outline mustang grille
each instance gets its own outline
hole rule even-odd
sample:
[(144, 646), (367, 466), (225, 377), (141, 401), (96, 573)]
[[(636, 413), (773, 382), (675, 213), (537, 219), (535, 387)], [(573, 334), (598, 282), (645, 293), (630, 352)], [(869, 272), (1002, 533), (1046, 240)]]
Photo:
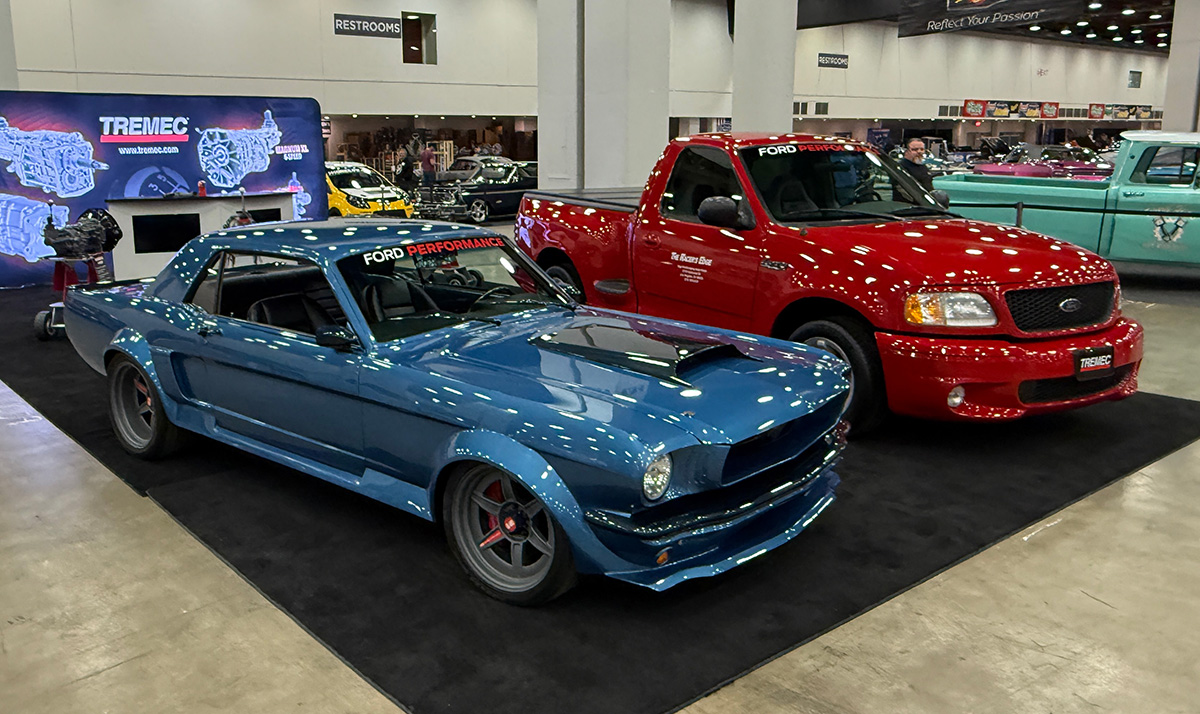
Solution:
[[(1006, 304), (1018, 329), (1024, 332), (1041, 332), (1072, 329), (1105, 323), (1109, 318), (1113, 309), (1115, 286), (1112, 281), (1081, 285), (1033, 289), (1011, 290), (1005, 293)], [(1064, 309), (1064, 303), (1068, 307), (1074, 306), (1073, 310)]]
[(1110, 375), (1092, 380), (1081, 381), (1073, 377), (1068, 377), (1025, 381), (1020, 384), (1018, 393), (1021, 401), (1026, 404), (1039, 404), (1066, 401), (1096, 395), (1118, 386), (1127, 378), (1133, 368), (1127, 365), (1116, 369)]
[(722, 476), (722, 484), (731, 484), (795, 457), (806, 449), (809, 443), (804, 434), (814, 432), (814, 425), (836, 423), (841, 407), (841, 400), (835, 400), (814, 412), (732, 445), (726, 458)]

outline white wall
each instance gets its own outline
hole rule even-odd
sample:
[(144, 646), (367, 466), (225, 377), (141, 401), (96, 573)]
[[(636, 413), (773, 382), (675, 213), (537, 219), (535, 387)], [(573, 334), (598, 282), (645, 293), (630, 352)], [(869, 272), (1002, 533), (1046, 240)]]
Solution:
[[(536, 0), (147, 0), (10, 0), (19, 89), (192, 94), (291, 95), (316, 97), (326, 112), (533, 115), (537, 112)], [(333, 35), (333, 13), (400, 17), (404, 11), (437, 14), (437, 65), (403, 64), (400, 40)]]
[(670, 116), (691, 117), (726, 117), (732, 115), (732, 95), (733, 43), (728, 31), (726, 0), (673, 0), (671, 4), (672, 19), (670, 57)]

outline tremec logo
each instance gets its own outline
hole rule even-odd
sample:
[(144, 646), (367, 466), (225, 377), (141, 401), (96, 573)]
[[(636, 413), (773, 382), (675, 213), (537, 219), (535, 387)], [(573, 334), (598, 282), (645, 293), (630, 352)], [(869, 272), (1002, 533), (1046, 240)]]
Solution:
[(181, 116), (103, 116), (98, 118), (101, 124), (101, 143), (149, 143), (188, 142), (189, 117)]

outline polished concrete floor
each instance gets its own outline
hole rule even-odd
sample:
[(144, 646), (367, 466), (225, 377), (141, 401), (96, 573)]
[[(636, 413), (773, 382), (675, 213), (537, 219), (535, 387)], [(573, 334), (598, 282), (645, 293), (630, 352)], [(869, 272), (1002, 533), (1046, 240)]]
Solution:
[[(802, 712), (1200, 712), (1200, 444), (1179, 451), (764, 666), (690, 706), (687, 714)], [(395, 712), (398, 708), (190, 536), (150, 500), (141, 498), (7, 389), (0, 386), (0, 714), (51, 714), (239, 712)], [(1200, 380), (1194, 368), (1200, 306), (1139, 302), (1126, 309), (1147, 326), (1147, 353), (1141, 379), (1144, 390), (1200, 400)]]

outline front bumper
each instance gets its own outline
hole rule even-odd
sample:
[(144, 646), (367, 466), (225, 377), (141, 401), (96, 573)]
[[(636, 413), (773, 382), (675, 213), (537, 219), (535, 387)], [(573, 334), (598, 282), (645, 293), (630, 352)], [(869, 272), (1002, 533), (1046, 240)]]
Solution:
[[(1010, 420), (1029, 414), (1057, 411), (1130, 396), (1137, 391), (1137, 375), (1143, 352), (1143, 330), (1139, 324), (1121, 317), (1114, 325), (1101, 331), (1042, 340), (1016, 342), (1003, 339), (961, 339), (880, 333), (875, 334), (885, 377), (889, 407), (896, 413), (926, 418), (965, 420)], [(1075, 368), (1074, 351), (1103, 346), (1113, 346), (1114, 377), (1109, 382), (1079, 383), (1078, 389), (1071, 388)], [(1023, 401), (1022, 383), (1058, 384), (1062, 399)], [(964, 402), (955, 409), (948, 406), (947, 395), (956, 385), (965, 388)]]
[[(845, 431), (839, 428), (828, 441), (820, 440), (805, 456), (761, 474), (756, 485), (745, 482), (739, 487), (731, 487), (728, 502), (717, 507), (648, 523), (614, 517), (606, 512), (589, 511), (586, 517), (593, 533), (614, 558), (604, 572), (610, 577), (662, 591), (686, 580), (717, 575), (742, 564), (793, 539), (833, 502), (839, 479), (833, 469), (845, 444)], [(749, 489), (758, 492), (748, 496)]]

